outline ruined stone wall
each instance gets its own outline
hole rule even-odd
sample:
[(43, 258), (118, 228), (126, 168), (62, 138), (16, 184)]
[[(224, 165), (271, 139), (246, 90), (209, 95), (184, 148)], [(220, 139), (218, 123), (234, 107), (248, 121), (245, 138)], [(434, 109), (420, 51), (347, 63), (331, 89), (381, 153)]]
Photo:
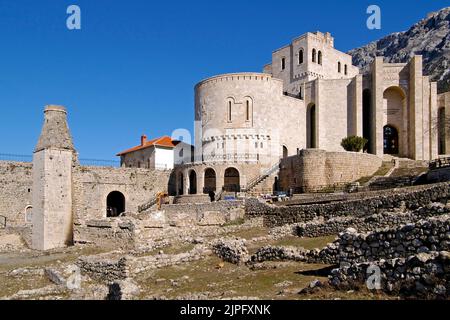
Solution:
[(73, 178), (74, 192), (74, 211), (75, 221), (80, 221), (92, 219), (100, 219), (106, 217), (106, 204), (108, 194), (114, 191), (121, 192), (125, 197), (125, 211), (130, 212), (137, 212), (138, 206), (145, 203), (155, 196), (158, 192), (167, 191), (170, 172), (133, 168), (86, 167), (81, 166), (74, 168)]
[(244, 214), (244, 207), (242, 201), (218, 201), (220, 202), (204, 203), (195, 203), (171, 205), (163, 205), (162, 208), (166, 215), (170, 225), (178, 226), (201, 225), (212, 225), (221, 224), (243, 218)]
[(404, 224), (416, 222), (427, 217), (437, 216), (450, 213), (449, 207), (439, 203), (434, 203), (425, 207), (409, 212), (404, 213), (400, 212), (383, 212), (360, 218), (350, 217), (337, 217), (324, 221), (322, 220), (299, 224), (294, 227), (296, 235), (302, 237), (318, 237), (330, 235), (335, 235), (346, 230), (348, 228), (355, 228), (362, 233), (384, 228), (392, 228)]
[(448, 233), (450, 230), (450, 215), (444, 215), (439, 217), (434, 217), (424, 220), (399, 226), (393, 228), (380, 230), (367, 233), (359, 233), (354, 229), (349, 229), (339, 236), (339, 259), (341, 263), (346, 262), (350, 263), (370, 261), (374, 261), (382, 259), (404, 258), (422, 252), (427, 253), (431, 251), (446, 251), (450, 249), (450, 243), (448, 239)]
[(362, 177), (371, 175), (376, 172), (382, 163), (382, 159), (374, 155), (364, 153), (348, 152), (326, 152), (325, 150), (313, 149), (301, 150), (299, 155), (293, 156), (282, 160), (280, 174), (280, 185), (283, 190), (287, 191), (292, 188), (296, 192), (307, 192), (319, 190), (328, 186), (344, 184), (352, 182)]
[(75, 223), (74, 228), (74, 242), (78, 244), (94, 244), (101, 247), (108, 248), (112, 248), (133, 249), (136, 241), (136, 231), (138, 228), (131, 219), (123, 218), (107, 218), (109, 219), (95, 220), (88, 220), (83, 224)]
[(346, 268), (333, 269), (330, 277), (329, 282), (335, 289), (348, 290), (358, 288), (365, 285), (369, 277), (373, 276), (374, 268), (379, 268), (380, 274), (379, 289), (390, 294), (427, 299), (443, 299), (448, 298), (449, 292), (448, 275), (450, 271), (450, 253), (446, 250), (441, 252), (419, 253), (406, 258), (402, 258), (383, 260), (372, 262), (354, 263), (350, 266)]
[(426, 205), (432, 202), (442, 201), (446, 201), (450, 194), (450, 183), (441, 183), (438, 184), (392, 190), (387, 193), (382, 193), (380, 195), (357, 200), (344, 201), (335, 203), (292, 206), (279, 206), (269, 205), (261, 202), (256, 199), (246, 199), (245, 204), (246, 214), (250, 216), (264, 216), (264, 225), (271, 226), (277, 226), (294, 223), (307, 222), (319, 217), (326, 219), (342, 216), (365, 217), (377, 213), (381, 210), (399, 208), (404, 205), (409, 209), (415, 209)]
[(32, 198), (32, 164), (19, 162), (0, 161), (0, 215), (6, 217), (7, 221), (7, 225), (13, 226), (26, 224), (26, 211), (31, 212)]

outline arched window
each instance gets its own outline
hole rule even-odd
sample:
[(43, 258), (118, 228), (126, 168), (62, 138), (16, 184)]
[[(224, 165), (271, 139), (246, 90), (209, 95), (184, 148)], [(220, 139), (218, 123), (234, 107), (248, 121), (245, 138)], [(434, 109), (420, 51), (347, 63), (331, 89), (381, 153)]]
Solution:
[(286, 64), (286, 60), (287, 59), (283, 58), (281, 60), (281, 69), (284, 70), (285, 70)]
[(341, 73), (341, 62), (338, 62), (338, 73)]
[(345, 65), (344, 68), (344, 73), (346, 76), (348, 72), (347, 71), (347, 65)]
[(303, 99), (303, 88), (301, 85), (299, 88), (299, 98), (302, 99)]
[(307, 123), (306, 127), (307, 133), (307, 148), (317, 148), (316, 133), (316, 110), (315, 103), (314, 105), (313, 103), (308, 106), (307, 111)]
[(318, 64), (321, 65), (322, 65), (322, 52), (320, 51), (318, 51)]
[(301, 49), (300, 51), (299, 49), (298, 64), (302, 64), (303, 62), (303, 58), (304, 60), (303, 55), (303, 49)]
[(231, 122), (232, 120), (232, 114), (231, 116), (232, 110), (232, 105), (231, 101), (228, 101), (228, 114), (227, 119), (228, 117), (228, 122)]
[(288, 156), (288, 151), (287, 147), (283, 145), (283, 159), (287, 158)]
[(27, 205), (25, 209), (25, 223), (32, 223), (32, 207), (31, 205)]
[(246, 121), (251, 121), (252, 115), (252, 100), (249, 98), (247, 98), (246, 101), (245, 109), (245, 113)]
[(313, 49), (312, 52), (312, 62), (316, 62), (316, 49)]

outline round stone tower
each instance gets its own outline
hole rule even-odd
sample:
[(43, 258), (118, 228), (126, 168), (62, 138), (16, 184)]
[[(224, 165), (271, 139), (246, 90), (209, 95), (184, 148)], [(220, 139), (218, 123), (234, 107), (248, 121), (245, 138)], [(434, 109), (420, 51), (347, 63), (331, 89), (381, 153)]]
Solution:
[(40, 250), (46, 250), (54, 248), (63, 247), (72, 243), (73, 233), (72, 202), (72, 165), (76, 158), (76, 154), (66, 119), (67, 113), (65, 107), (52, 105), (46, 107), (44, 113), (44, 123), (33, 157), (33, 215), (32, 248)]

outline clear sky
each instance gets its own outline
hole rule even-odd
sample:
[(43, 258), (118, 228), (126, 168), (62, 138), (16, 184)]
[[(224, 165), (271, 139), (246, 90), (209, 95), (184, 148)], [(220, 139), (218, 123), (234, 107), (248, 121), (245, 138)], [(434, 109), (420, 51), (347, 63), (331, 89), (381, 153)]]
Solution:
[[(293, 38), (309, 31), (330, 31), (335, 38), (335, 48), (344, 51), (358, 47), (393, 32), (405, 30), (431, 12), (450, 5), (448, 1), (412, 1), (363, 0), (335, 1), (204, 0), (178, 1), (124, 0), (0, 0), (0, 153), (31, 154), (41, 129), (44, 105), (57, 104), (66, 106), (69, 112), (69, 125), (81, 158), (114, 159), (115, 153), (138, 144), (142, 132), (151, 137), (170, 134), (176, 128), (193, 128), (194, 85), (204, 78), (222, 73), (252, 71), (260, 72), (264, 64), (270, 62), (272, 51), (289, 43)], [(381, 7), (382, 30), (368, 30), (366, 9), (371, 3)], [(75, 4), (81, 8), (81, 30), (70, 30), (66, 28), (67, 6)]]

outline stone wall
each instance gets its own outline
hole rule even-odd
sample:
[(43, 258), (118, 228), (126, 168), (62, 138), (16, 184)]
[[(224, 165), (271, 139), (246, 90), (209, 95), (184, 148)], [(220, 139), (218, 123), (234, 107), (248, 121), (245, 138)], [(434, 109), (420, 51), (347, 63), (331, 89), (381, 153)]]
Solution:
[(443, 183), (438, 184), (391, 190), (389, 195), (383, 194), (362, 199), (323, 204), (317, 204), (298, 206), (276, 206), (263, 203), (255, 199), (246, 199), (245, 204), (246, 214), (250, 216), (263, 216), (265, 225), (270, 227), (296, 223), (309, 222), (316, 218), (321, 217), (327, 220), (333, 218), (343, 216), (351, 216), (356, 218), (366, 217), (379, 212), (382, 210), (398, 208), (404, 206), (408, 209), (414, 210), (414, 209), (425, 206), (433, 202), (446, 201), (450, 194), (450, 183)]
[(440, 203), (434, 203), (425, 207), (409, 212), (382, 212), (365, 217), (360, 218), (348, 217), (338, 217), (327, 220), (320, 219), (311, 222), (298, 224), (294, 227), (296, 236), (305, 237), (318, 237), (330, 235), (335, 235), (340, 233), (351, 227), (356, 228), (361, 232), (367, 232), (384, 228), (391, 228), (399, 225), (416, 222), (427, 217), (442, 215), (450, 212), (450, 208)]
[(349, 263), (373, 261), (384, 259), (391, 259), (410, 256), (421, 252), (440, 251), (446, 251), (450, 249), (450, 240), (447, 238), (450, 231), (450, 215), (444, 215), (439, 217), (435, 217), (404, 225), (389, 229), (380, 230), (367, 233), (359, 233), (354, 229), (350, 229), (339, 235), (339, 259), (341, 263), (345, 262)]
[[(200, 224), (200, 225), (217, 224), (221, 224), (243, 218), (245, 213), (243, 203), (242, 201), (218, 201), (218, 202), (190, 204), (162, 205), (162, 208), (170, 224), (176, 226), (184, 226)], [(214, 224), (212, 220), (218, 221)]]
[(329, 283), (336, 288), (342, 290), (348, 290), (358, 288), (366, 284), (368, 280), (372, 283), (369, 277), (373, 277), (375, 268), (379, 268), (380, 274), (379, 283), (380, 285), (378, 289), (388, 293), (393, 294), (424, 299), (447, 299), (450, 292), (449, 282), (450, 264), (450, 253), (446, 251), (437, 252), (421, 253), (410, 256), (407, 258), (399, 258), (386, 260), (382, 260), (374, 262), (354, 263), (347, 267), (332, 270), (332, 274), (329, 277)]
[(236, 264), (239, 264), (247, 262), (249, 258), (249, 253), (246, 244), (246, 240), (238, 238), (234, 239), (228, 239), (220, 239), (216, 241), (216, 242), (212, 244), (212, 249), (215, 254), (219, 257), (225, 261)]
[[(11, 226), (22, 225), (26, 223), (26, 213), (27, 211), (31, 213), (32, 199), (32, 164), (19, 162), (0, 161), (0, 215), (5, 216), (7, 220), (7, 225)], [(32, 223), (30, 219), (28, 223)]]
[(134, 212), (138, 212), (138, 206), (147, 202), (159, 192), (167, 191), (170, 173), (165, 171), (160, 171), (135, 168), (84, 167), (84, 166), (74, 168), (73, 176), (74, 194), (74, 211), (75, 221), (81, 221), (93, 219), (101, 219), (106, 217), (106, 203), (108, 194), (114, 191), (121, 192), (125, 198), (125, 211)]
[(298, 155), (282, 159), (280, 167), (280, 185), (282, 190), (287, 191), (291, 189), (296, 193), (316, 191), (330, 186), (346, 184), (357, 180), (362, 177), (369, 176), (375, 173), (382, 164), (382, 159), (373, 155), (364, 153), (348, 152), (328, 152), (324, 150), (314, 149), (308, 149), (306, 150), (301, 150)]
[(88, 220), (81, 224), (76, 222), (74, 225), (74, 243), (82, 244), (86, 243), (95, 245), (106, 248), (112, 248), (133, 249), (135, 245), (137, 228), (136, 222), (128, 218), (104, 218), (106, 219)]
[(93, 279), (104, 282), (109, 282), (117, 280), (122, 280), (127, 278), (129, 274), (129, 267), (126, 257), (115, 257), (110, 254), (99, 254), (101, 255), (85, 256), (79, 258), (76, 264), (80, 269), (82, 273), (87, 275)]

